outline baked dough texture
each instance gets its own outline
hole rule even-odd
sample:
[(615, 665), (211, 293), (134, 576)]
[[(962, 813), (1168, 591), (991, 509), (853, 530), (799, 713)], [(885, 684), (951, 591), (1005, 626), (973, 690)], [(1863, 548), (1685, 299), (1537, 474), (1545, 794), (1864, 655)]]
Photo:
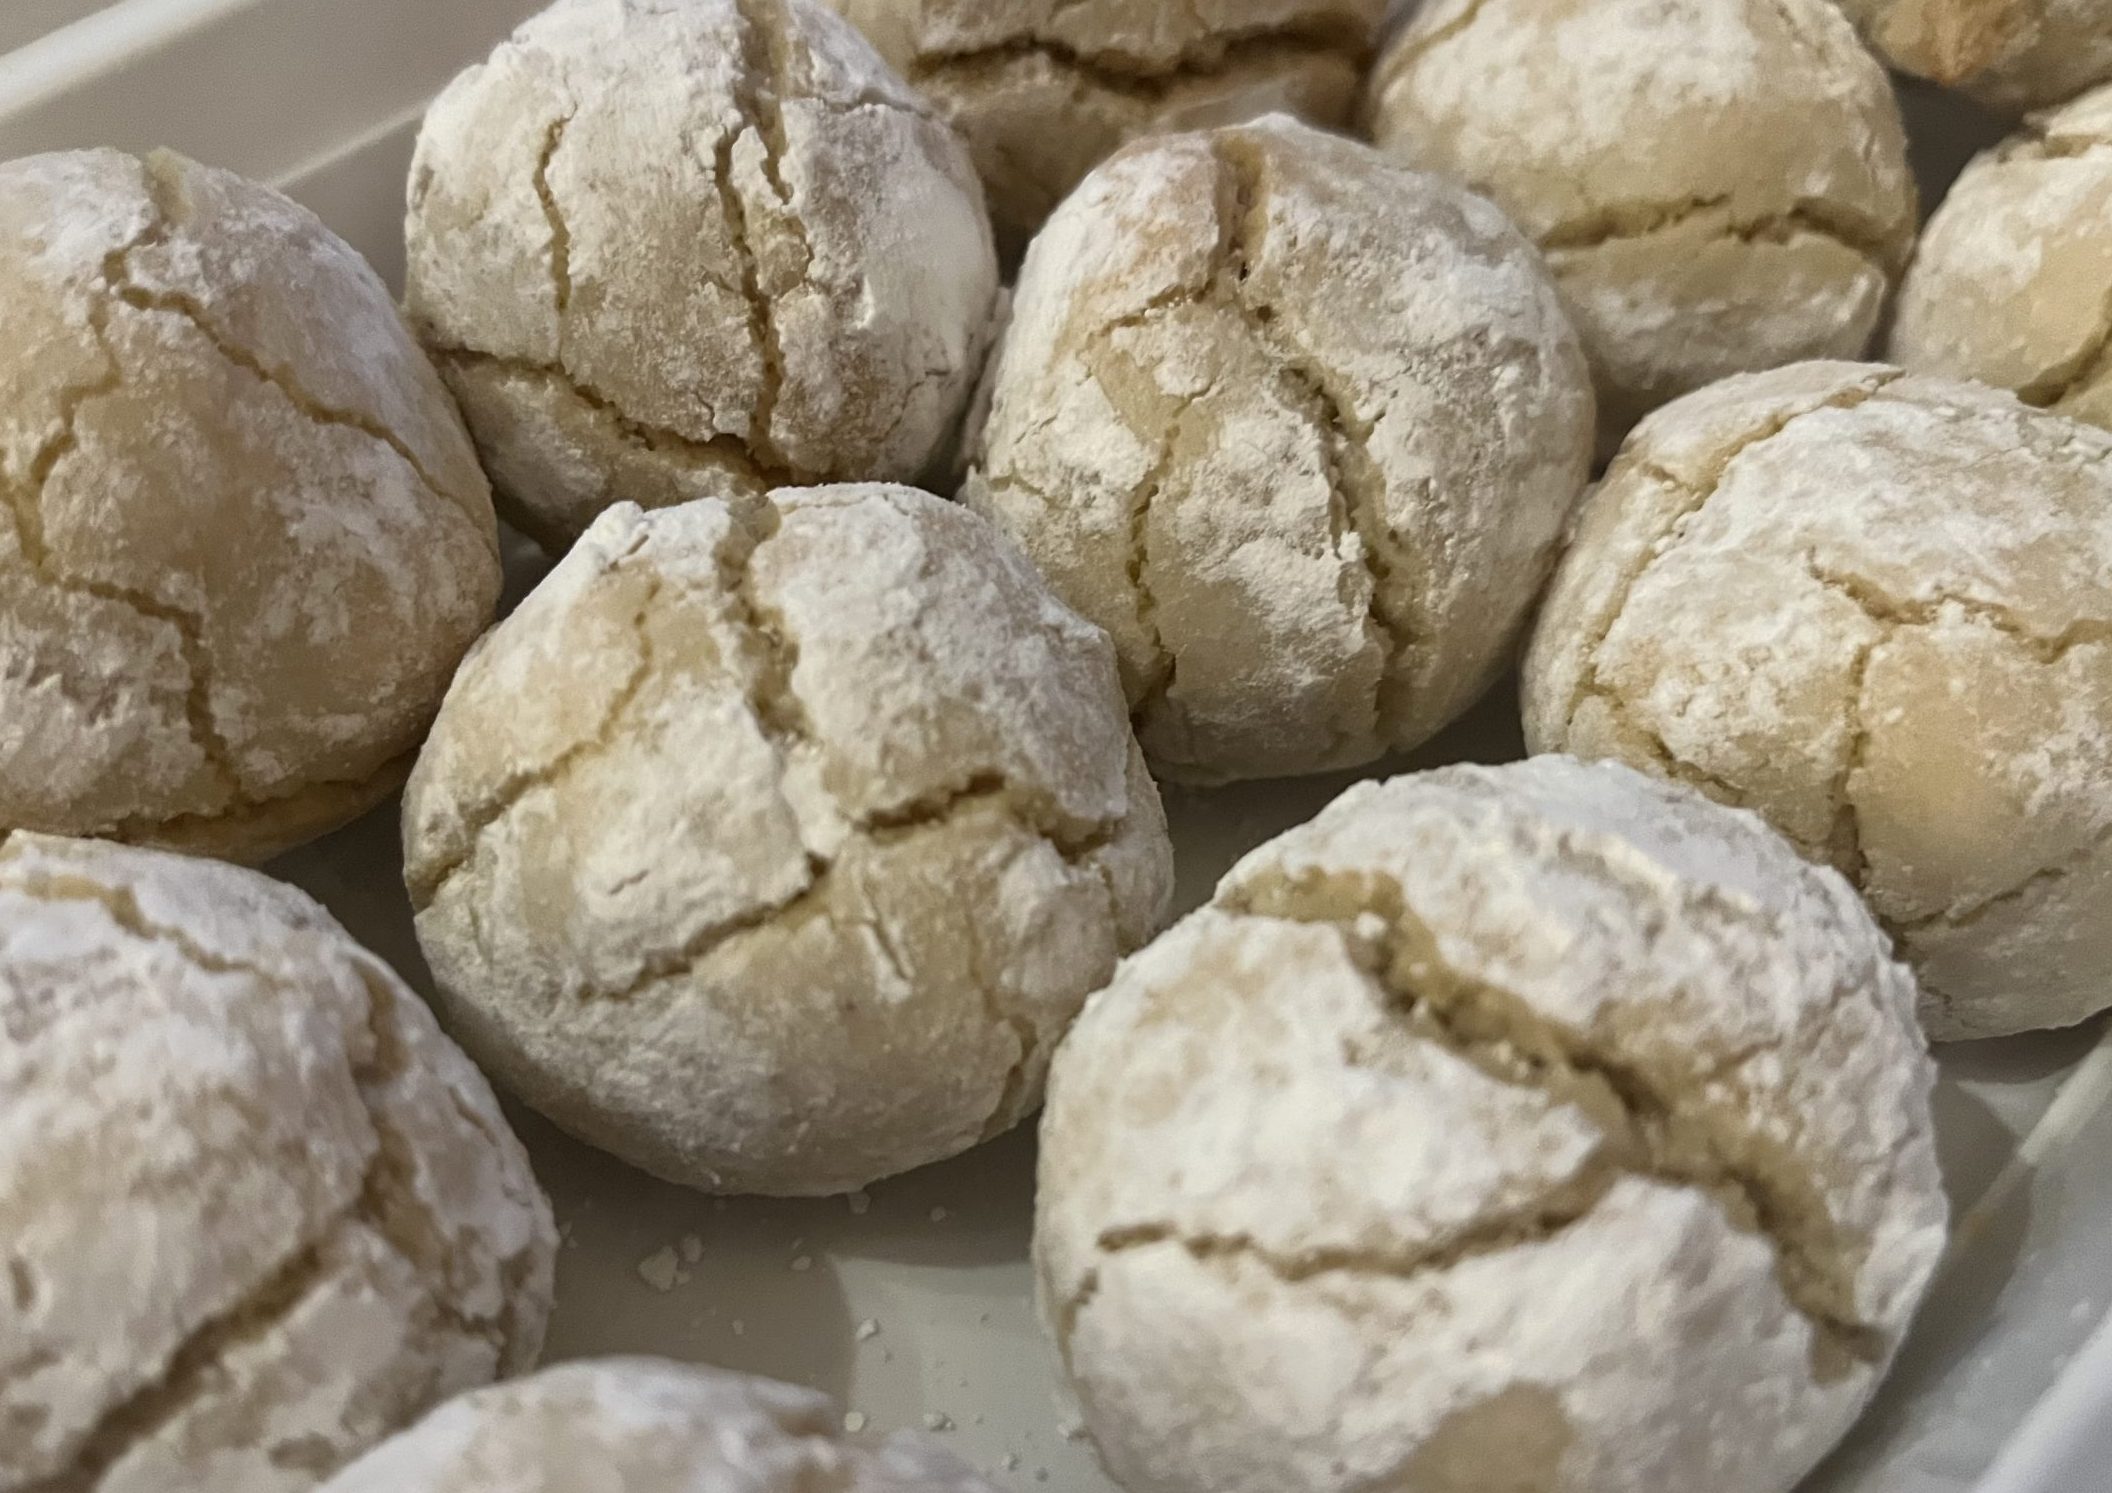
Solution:
[(1598, 381), (1605, 452), (1649, 409), (1726, 376), (1816, 357), (1862, 357), (1911, 246), (1918, 212), (1901, 117), (1890, 82), (1831, 0), (1430, 0), (1380, 61), (1371, 86), (1371, 123), (1380, 146), (1411, 165), (1450, 173), (1500, 203), (1544, 250), (1591, 356)]
[(2016, 112), (2058, 104), (2112, 77), (2112, 15), (2100, 0), (1838, 0), (1880, 54), (1898, 68), (1966, 91), (1985, 105)]
[(460, 1039), (503, 1083), (573, 1133), (665, 1178), (721, 1192), (829, 1195), (956, 1153), (1011, 1126), (1038, 1105), (1049, 1052), (1089, 993), (1161, 925), (1171, 892), (1171, 852), (1158, 799), (1127, 725), (1107, 639), (1056, 602), (1025, 560), (968, 511), (911, 489), (870, 486), (785, 492), (747, 517), (716, 501), (652, 513), (614, 508), (464, 667), (410, 783), (405, 810), (406, 863), (419, 934)]
[(108, 837), (254, 861), (337, 826), (396, 789), (459, 658), (491, 618), (501, 583), (489, 490), (450, 398), (369, 267), (310, 214), (270, 190), (174, 156), (93, 151), (37, 156), (0, 166), (0, 555), (0, 827)]
[(966, 138), (988, 193), (1002, 251), (1013, 262), (1053, 210), (1092, 169), (1123, 144), (1139, 136), (1237, 123), (1282, 110), (1330, 127), (1348, 124), (1354, 114), (1363, 68), (1374, 44), (1386, 0), (1186, 0), (1180, 4), (1111, 0), (829, 0), (872, 39), (885, 58), (926, 95)]
[(908, 1432), (870, 1442), (843, 1436), (840, 1416), (828, 1397), (812, 1390), (687, 1364), (640, 1358), (573, 1363), (457, 1399), (330, 1481), (323, 1493), (641, 1493), (815, 1493), (989, 1493), (989, 1486), (931, 1438)]
[(1401, 170), (1367, 148), (1277, 117), (1252, 125), (1138, 142), (1100, 168), (1052, 220), (1025, 263), (963, 500), (1017, 537), (1065, 600), (1113, 636), (1143, 745), (1161, 774), (1200, 783), (1352, 766), (1425, 740), (1479, 696), (1506, 662), (1589, 470), (1593, 399), (1581, 349), (1534, 250), (1492, 206), (1435, 177)]
[(300, 893), (239, 868), (122, 846), (17, 833), (0, 845), (0, 1304), (0, 1489), (8, 1493), (301, 1493), (444, 1398), (533, 1365), (550, 1308), (555, 1235), (548, 1206), (487, 1085), (395, 975)]
[(1201, 909), (1122, 967), (1059, 1052), (1044, 1124), (1035, 1249), (1043, 1300), (1103, 1460), (1130, 1493), (1337, 1493), (1379, 1487), (1430, 1493), (1786, 1493), (1852, 1422), (1891, 1358), (1940, 1254), (1946, 1221), (1928, 1109), (1933, 1072), (1914, 1024), (1914, 984), (1843, 880), (1800, 859), (1756, 819), (1616, 766), (1545, 758), (1496, 770), (1466, 767), (1355, 787), (1317, 818), (1248, 856)]
[(847, 24), (811, 0), (561, 0), (448, 87), (427, 116), (412, 169), (408, 229), (408, 309), (463, 405), (509, 520), (556, 552), (618, 499), (653, 507), (816, 480), (916, 479), (951, 440), (982, 359), (999, 282), (987, 214), (966, 148)]
[(1969, 378), (2011, 390), (2028, 404), (2112, 427), (2112, 190), (2112, 86), (2091, 92), (2064, 109), (2033, 118), (2021, 132), (1970, 164), (1930, 220), (1903, 284), (1889, 351), (1891, 359), (1917, 371)]
[(1920, 976), (1928, 1031), (1944, 1040), (2071, 1024), (2112, 1003), (2112, 435), (2029, 408), (1996, 391), (1870, 365), (1810, 364), (1727, 382), (1666, 409), (1639, 429), (1586, 507), (1530, 649), (1524, 678), (1527, 739), (1532, 748), (1619, 759), (1760, 812), (1807, 854), (1840, 868), (1861, 890)]

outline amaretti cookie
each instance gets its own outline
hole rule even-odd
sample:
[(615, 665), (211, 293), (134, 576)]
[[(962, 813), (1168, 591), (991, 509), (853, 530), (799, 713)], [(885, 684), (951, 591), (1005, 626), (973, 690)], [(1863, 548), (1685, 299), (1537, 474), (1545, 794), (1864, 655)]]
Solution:
[(490, 494), (454, 405), (372, 270), (313, 216), (273, 191), (163, 152), (144, 159), (98, 150), (0, 163), (0, 490), (0, 827), (112, 838), (255, 861), (341, 824), (396, 789), (461, 655), (490, 620), (502, 583)]
[(2112, 182), (2112, 86), (2030, 121), (2017, 135), (1970, 163), (1931, 218), (1903, 284), (1888, 356), (1913, 370), (1976, 380), (2011, 390), (2029, 404), (2112, 427)]
[(1049, 223), (1023, 269), (962, 499), (1015, 535), (1065, 600), (1113, 636), (1141, 740), (1157, 771), (1179, 780), (1210, 782), (1346, 768), (1421, 743), (1476, 699), (1505, 665), (1589, 470), (1593, 399), (1582, 352), (1537, 254), (1495, 208), (1440, 178), (1399, 168), (1370, 149), (1277, 116), (1257, 124), (1138, 142), (1099, 169)]
[(550, 1308), (555, 1237), (549, 1209), (486, 1083), (398, 978), (302, 894), (237, 867), (109, 844), (16, 833), (0, 845), (0, 1413), (0, 1487), (18, 1493), (94, 1488), (102, 1493), (302, 1493), (445, 1398), (534, 1365)]
[(1725, 376), (1813, 358), (1863, 356), (1913, 241), (1917, 203), (1899, 108), (1888, 79), (1831, 0), (1430, 0), (1382, 58), (1372, 81), (1370, 116), (1379, 145), (1412, 166), (1448, 172), (1497, 200), (1544, 250), (1590, 353), (1598, 380), (1605, 451), (1649, 409)]
[(749, 511), (710, 500), (652, 513), (614, 508), (464, 667), (410, 783), (405, 809), (406, 868), (420, 935), (457, 1035), (497, 1078), (570, 1131), (664, 1177), (717, 1191), (827, 1195), (951, 1155), (1011, 1126), (1038, 1105), (1049, 1053), (1085, 999), (1161, 922), (1171, 892), (1170, 846), (1156, 793), (1130, 733), (1108, 640), (1054, 600), (1026, 560), (966, 509), (909, 489), (866, 486), (786, 492)]
[(638, 1358), (573, 1363), (459, 1398), (331, 1480), (324, 1493), (641, 1493), (692, 1493), (735, 1488), (750, 1493), (990, 1493), (988, 1485), (930, 1437), (909, 1433), (868, 1439), (843, 1434), (843, 1420), (827, 1397), (811, 1390), (692, 1365)]
[(1545, 758), (1501, 769), (1458, 768), (1354, 788), (1318, 817), (1241, 861), (1208, 905), (1128, 961), (1058, 1054), (1044, 1126), (1035, 1250), (1043, 1297), (1090, 1432), (1114, 1478), (1132, 1493), (1340, 1493), (1373, 1488), (1551, 1493), (1787, 1493), (1851, 1424), (1891, 1360), (1943, 1247), (1945, 1216), (1928, 1108), (1933, 1072), (1914, 1022), (1914, 983), (1845, 881), (1805, 862), (1757, 819), (1614, 765)]
[(448, 87), (426, 116), (411, 173), (407, 308), (464, 408), (509, 520), (557, 551), (618, 499), (653, 507), (804, 482), (916, 478), (948, 447), (979, 370), (998, 286), (988, 217), (970, 159), (953, 132), (848, 24), (812, 0), (561, 0)]
[(1865, 365), (1816, 363), (1726, 382), (1663, 410), (1638, 430), (1586, 507), (1527, 656), (1526, 733), (1534, 749), (1619, 759), (1760, 812), (1810, 856), (1839, 868), (1858, 886), (1920, 976), (1928, 1030), (1946, 1040), (2075, 1023), (2112, 1003), (2112, 436), (1985, 388)]
[(831, 0), (963, 134), (988, 191), (1000, 245), (1014, 260), (1053, 210), (1094, 166), (1136, 136), (1234, 123), (1282, 110), (1330, 127), (1348, 124), (1386, 0), (1203, 0), (1175, 5), (1134, 0)]
[(2112, 15), (2099, 0), (1838, 0), (1879, 53), (1897, 68), (1964, 90), (1991, 107), (2020, 111), (2059, 103), (2112, 76)]

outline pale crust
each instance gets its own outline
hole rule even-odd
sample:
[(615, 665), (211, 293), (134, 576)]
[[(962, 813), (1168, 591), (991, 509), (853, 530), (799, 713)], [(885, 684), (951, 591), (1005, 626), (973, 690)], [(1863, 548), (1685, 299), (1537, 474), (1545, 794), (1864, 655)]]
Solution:
[(576, 1493), (589, 1488), (635, 1493), (693, 1493), (737, 1489), (747, 1493), (991, 1493), (988, 1485), (934, 1440), (911, 1432), (867, 1440), (843, 1435), (841, 1416), (828, 1397), (812, 1390), (708, 1368), (659, 1360), (618, 1358), (567, 1364), (519, 1381), (461, 1397), (332, 1479), (321, 1493)]
[(1042, 1293), (1095, 1440), (1118, 1482), (1135, 1493), (1333, 1493), (1375, 1488), (1512, 1493), (1786, 1493), (1849, 1425), (1884, 1371), (1942, 1251), (1945, 1213), (1928, 1111), (1933, 1072), (1914, 1024), (1914, 984), (1841, 878), (1806, 865), (1759, 821), (1617, 767), (1544, 757), (1505, 769), (1457, 768), (1353, 788), (1313, 822), (1254, 852), (1225, 878), (1214, 901), (1125, 965), (1059, 1052), (1043, 1127), (1035, 1247)]
[(1026, 261), (962, 500), (1015, 534), (1064, 599), (1114, 637), (1143, 746), (1163, 775), (1201, 782), (1328, 770), (1419, 744), (1475, 699), (1504, 664), (1589, 469), (1592, 399), (1580, 347), (1531, 248), (1491, 206), (1433, 177), (1399, 170), (1369, 150), (1278, 117), (1253, 125), (1137, 143), (1103, 166), (1055, 217)]
[(0, 1488), (109, 1493), (299, 1493), (445, 1398), (533, 1364), (550, 1308), (555, 1237), (548, 1207), (486, 1084), (397, 977), (300, 894), (247, 871), (153, 852), (18, 833), (0, 845), (0, 1211)]
[(1976, 380), (2015, 392), (2027, 403), (2103, 426), (2112, 426), (2112, 86), (2029, 121), (2020, 133), (1970, 163), (1929, 222), (1904, 283), (1888, 353), (1893, 360), (1918, 371)]
[(1408, 164), (1449, 173), (1497, 200), (1546, 251), (1598, 374), (1605, 451), (1649, 409), (1725, 376), (1808, 358), (1863, 356), (1913, 239), (1917, 211), (1902, 122), (1889, 81), (1830, 0), (1430, 0), (1380, 61), (1371, 83), (1370, 114), (1376, 140)]
[(422, 942), (463, 1042), (503, 1081), (562, 1125), (659, 1175), (717, 1191), (835, 1193), (949, 1155), (1010, 1126), (1037, 1105), (1049, 1052), (1088, 993), (1160, 925), (1171, 893), (1171, 854), (1157, 797), (1128, 729), (1108, 641), (1052, 599), (1026, 561), (966, 510), (907, 488), (854, 487), (781, 493), (747, 520), (719, 502), (661, 512), (613, 509), (463, 668), (405, 798), (406, 867)]
[(1881, 55), (1895, 67), (1961, 89), (1989, 106), (2016, 112), (2058, 104), (2112, 77), (2112, 15), (2099, 0), (1838, 0)]
[(1386, 0), (1196, 0), (1175, 4), (1112, 0), (828, 0), (864, 30), (886, 58), (929, 98), (967, 140), (988, 193), (1002, 251), (1014, 262), (1049, 215), (1086, 175), (1120, 146), (1143, 135), (1232, 124), (1282, 110), (1327, 127), (1345, 125), (1353, 113), (1361, 76)]
[(1927, 1029), (1942, 1040), (2079, 1022), (2112, 1000), (2112, 435), (2026, 407), (2004, 393), (1869, 365), (1808, 364), (1728, 382), (1661, 411), (1638, 430), (1586, 507), (1527, 656), (1526, 735), (1533, 748), (1617, 758), (1761, 812), (1808, 854), (1846, 871), (1921, 975)]
[(707, 496), (761, 497), (772, 487), (800, 482), (918, 478), (951, 438), (979, 367), (998, 286), (988, 218), (965, 148), (850, 27), (812, 0), (560, 0), (440, 95), (422, 128), (409, 192), (407, 309), (462, 402), (510, 520), (557, 551), (618, 499), (658, 507)]
[(0, 284), (11, 328), (0, 377), (0, 826), (104, 836), (257, 860), (351, 818), (393, 789), (461, 655), (490, 619), (500, 586), (496, 531), (485, 481), (449, 396), (367, 265), (304, 210), (263, 188), (175, 157), (89, 152), (29, 158), (0, 167)]

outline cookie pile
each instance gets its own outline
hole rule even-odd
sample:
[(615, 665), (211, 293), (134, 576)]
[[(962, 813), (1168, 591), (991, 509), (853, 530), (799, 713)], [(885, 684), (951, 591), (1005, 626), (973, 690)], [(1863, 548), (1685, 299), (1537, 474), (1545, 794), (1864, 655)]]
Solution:
[[(552, 1216), (487, 1081), (619, 1160), (705, 1192), (830, 1196), (959, 1154), (1043, 1109), (1034, 1255), (1047, 1322), (1106, 1470), (1131, 1492), (1788, 1493), (1856, 1422), (1925, 1296), (1946, 1238), (1928, 1043), (2074, 1024), (2112, 1003), (2112, 20), (2065, 1), (1433, 0), (1392, 28), (1377, 0), (558, 0), (434, 102), (410, 170), (403, 308), (350, 248), (278, 193), (176, 156), (85, 151), (0, 164), (0, 1169), (0, 1493), (770, 1489), (979, 1490), (983, 1480), (923, 1436), (863, 1437), (808, 1391), (649, 1359), (534, 1369), (555, 1291)], [(1180, 923), (1161, 792), (1378, 765), (1439, 735), (1520, 661), (1526, 762), (1371, 778), (1243, 861)], [(438, 1014), (307, 898), (243, 867), (330, 832), (401, 790), (404, 878)], [(1889, 64), (2030, 115), (1921, 219)], [(500, 621), (502, 519), (555, 563)]]

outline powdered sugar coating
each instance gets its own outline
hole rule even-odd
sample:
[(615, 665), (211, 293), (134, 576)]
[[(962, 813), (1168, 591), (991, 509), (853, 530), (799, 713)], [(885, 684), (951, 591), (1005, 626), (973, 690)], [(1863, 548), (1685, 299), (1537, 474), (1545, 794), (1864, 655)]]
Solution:
[(1928, 1112), (1933, 1071), (1914, 1026), (1914, 984), (1843, 880), (1806, 864), (1756, 820), (1617, 767), (1545, 758), (1503, 769), (1457, 768), (1352, 789), (1313, 822), (1254, 852), (1223, 881), (1215, 900), (1133, 959), (1092, 1003), (1057, 1058), (1045, 1121), (1035, 1246), (1042, 1290), (1093, 1435), (1117, 1480), (1137, 1493), (1513, 1488), (1545, 1493), (1656, 1493), (1679, 1486), (1785, 1493), (1848, 1427), (1890, 1360), (1941, 1251), (1945, 1217)]
[(831, 0), (963, 134), (988, 191), (1005, 258), (1015, 260), (1052, 211), (1092, 169), (1120, 146), (1143, 135), (1240, 122), (1281, 110), (1327, 126), (1347, 124), (1386, 0), (1198, 0), (1182, 4), (1137, 4), (1130, 0)]
[(18, 832), (0, 846), (0, 1211), (0, 1488), (299, 1493), (445, 1397), (533, 1363), (549, 1311), (555, 1238), (548, 1207), (486, 1084), (402, 983), (302, 895), (252, 873), (206, 861)]
[(1650, 408), (1727, 375), (1814, 357), (1861, 357), (1912, 242), (1917, 212), (1900, 115), (1889, 81), (1830, 0), (1432, 0), (1384, 55), (1371, 81), (1371, 122), (1381, 147), (1410, 165), (1449, 173), (1497, 200), (1544, 249), (1595, 365), (1607, 451)]
[(1477, 697), (1501, 666), (1588, 470), (1592, 400), (1580, 350), (1532, 249), (1493, 207), (1432, 177), (1401, 171), (1362, 147), (1278, 117), (1254, 125), (1141, 142), (1109, 161), (1051, 221), (1026, 262), (963, 499), (1017, 536), (1064, 599), (1114, 636), (1143, 745), (1162, 773), (1202, 781), (1314, 771), (1360, 763), (1422, 741)]
[(1920, 973), (1927, 1027), (1938, 1038), (1994, 1035), (2079, 1021), (2112, 1001), (2112, 436), (1987, 389), (1866, 365), (1816, 363), (1727, 382), (1670, 407), (1642, 425), (1586, 507), (1527, 656), (1526, 733), (1534, 748), (1617, 758), (1762, 813), (1809, 855), (1846, 871)]
[(704, 502), (649, 515), (614, 508), (464, 668), (407, 791), (405, 851), (420, 937), (463, 1041), (504, 1082), (565, 1127), (657, 1174), (716, 1191), (835, 1193), (955, 1153), (1010, 1126), (1037, 1104), (1049, 1049), (1119, 957), (1155, 932), (1170, 898), (1170, 849), (1157, 797), (1128, 730), (1107, 639), (1055, 602), (1024, 559), (966, 510), (905, 488), (852, 487), (777, 494), (750, 529), (728, 505)]
[(102, 150), (34, 157), (0, 166), (0, 293), (9, 307), (0, 385), (0, 825), (113, 837), (255, 859), (341, 823), (393, 789), (458, 659), (491, 616), (501, 582), (489, 492), (454, 407), (370, 268), (311, 215), (272, 191), (164, 153), (144, 160)]
[(463, 403), (511, 520), (558, 549), (618, 498), (658, 506), (806, 481), (915, 478), (950, 439), (977, 372), (997, 290), (996, 264), (980, 190), (962, 145), (849, 27), (812, 0), (560, 0), (441, 94), (422, 129), (410, 187), (408, 309)]
[(2030, 121), (2020, 133), (1972, 161), (1932, 217), (1903, 284), (1888, 356), (1914, 370), (1980, 381), (2016, 392), (2026, 403), (2101, 425), (2112, 425), (2112, 378), (2107, 377), (2112, 339), (2112, 86)]
[(1843, 10), (1860, 26), (1874, 48), (1893, 66), (1964, 90), (1988, 106), (2017, 112), (2058, 104), (2112, 77), (2112, 18), (2100, 0), (1839, 0)]
[(841, 1418), (827, 1396), (808, 1389), (686, 1364), (621, 1358), (569, 1364), (458, 1399), (333, 1479), (325, 1493), (574, 1493), (589, 1487), (616, 1493), (801, 1493), (824, 1487), (840, 1493), (989, 1493), (988, 1485), (930, 1438), (909, 1432), (869, 1442), (841, 1435)]

